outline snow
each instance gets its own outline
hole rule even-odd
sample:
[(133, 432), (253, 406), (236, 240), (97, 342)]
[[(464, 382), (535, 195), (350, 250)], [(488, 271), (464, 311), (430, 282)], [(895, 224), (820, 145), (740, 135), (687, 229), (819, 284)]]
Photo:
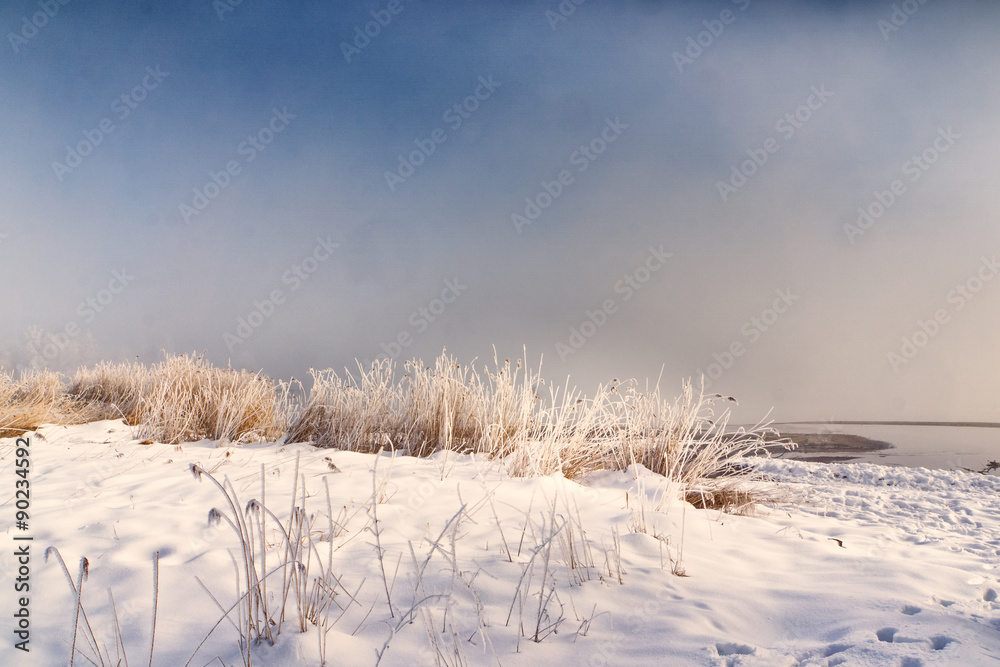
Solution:
[[(744, 517), (697, 509), (677, 498), (677, 489), (642, 468), (593, 474), (581, 483), (559, 477), (509, 478), (500, 462), (468, 455), (440, 454), (425, 459), (363, 454), (280, 443), (237, 445), (205, 441), (180, 445), (141, 444), (122, 421), (108, 421), (79, 426), (47, 426), (31, 437), (32, 469), (31, 654), (26, 661), (7, 635), (0, 650), (0, 664), (68, 664), (75, 600), (59, 564), (41, 553), (56, 546), (74, 577), (80, 557), (90, 560), (82, 601), (96, 636), (115, 655), (109, 587), (113, 594), (130, 663), (147, 663), (153, 596), (153, 552), (160, 552), (154, 665), (184, 665), (207, 634), (191, 665), (242, 665), (235, 626), (225, 620), (209, 635), (222, 614), (196, 578), (226, 607), (236, 603), (239, 542), (228, 524), (208, 525), (209, 510), (229, 511), (227, 501), (215, 485), (190, 473), (191, 463), (233, 483), (241, 507), (260, 495), (263, 465), (266, 505), (284, 523), (289, 517), (296, 464), (305, 481), (306, 511), (314, 516), (314, 559), (325, 564), (330, 552), (327, 485), (336, 522), (332, 568), (342, 584), (326, 638), (327, 664), (352, 665), (381, 665), (435, 665), (432, 637), (443, 653), (442, 664), (571, 665), (1000, 665), (1000, 478), (961, 472), (856, 464), (820, 464), (780, 459), (753, 461), (766, 479), (757, 487), (777, 500)], [(301, 634), (292, 598), (275, 644), (251, 647), (253, 665), (319, 665), (320, 632), (312, 624)], [(0, 441), (5, 516), (13, 514), (14, 439)], [(15, 570), (12, 547), (2, 550), (0, 586), (10, 591)], [(380, 567), (372, 513), (373, 481), (382, 558)], [(282, 549), (274, 536), (267, 569), (277, 566)], [(269, 580), (271, 594), (280, 589), (280, 572)], [(76, 645), (94, 659), (81, 632)]]

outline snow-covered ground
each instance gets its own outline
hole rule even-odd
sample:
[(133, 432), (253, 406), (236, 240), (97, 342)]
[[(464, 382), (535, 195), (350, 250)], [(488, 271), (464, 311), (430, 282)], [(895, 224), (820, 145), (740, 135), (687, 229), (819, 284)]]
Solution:
[[(89, 577), (83, 586), (83, 605), (94, 633), (116, 662), (109, 588), (113, 594), (129, 664), (147, 664), (153, 597), (153, 552), (160, 552), (154, 665), (199, 665), (241, 665), (236, 612), (208, 635), (222, 615), (206, 588), (224, 608), (236, 603), (240, 542), (226, 521), (208, 526), (212, 507), (232, 517), (227, 500), (210, 480), (192, 475), (191, 463), (232, 482), (241, 508), (257, 498), (284, 523), (289, 518), (297, 459), (315, 546), (308, 565), (312, 576), (329, 561), (337, 578), (325, 636), (327, 665), (356, 665), (460, 664), (549, 665), (1000, 665), (1000, 479), (977, 474), (852, 464), (827, 465), (785, 460), (758, 461), (766, 491), (786, 502), (760, 507), (754, 516), (730, 516), (682, 503), (661, 479), (642, 470), (596, 473), (582, 484), (562, 478), (510, 479), (499, 462), (455, 454), (421, 459), (351, 453), (299, 445), (140, 444), (123, 422), (109, 421), (74, 427), (47, 426), (31, 438), (30, 655), (12, 647), (14, 552), (15, 459), (13, 439), (0, 441), (3, 509), (9, 539), (0, 559), (5, 625), (0, 665), (67, 665), (76, 603), (60, 564), (42, 558), (45, 547), (57, 547), (75, 578), (80, 557), (89, 559)], [(320, 631), (312, 624), (301, 634), (293, 595), (274, 646), (253, 646), (254, 665), (320, 665)], [(270, 524), (267, 570), (277, 567), (284, 544)], [(81, 620), (76, 665), (90, 655)], [(281, 571), (269, 579), (268, 595), (281, 591)]]

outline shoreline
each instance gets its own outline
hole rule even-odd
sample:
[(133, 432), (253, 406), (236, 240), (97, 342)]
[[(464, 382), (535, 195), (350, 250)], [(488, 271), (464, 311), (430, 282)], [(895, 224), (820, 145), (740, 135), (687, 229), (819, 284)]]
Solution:
[[(961, 428), (971, 423), (954, 424), (955, 428), (940, 428), (946, 424), (936, 423), (939, 428), (925, 429), (913, 425), (895, 426), (882, 422), (867, 426), (853, 426), (837, 422), (836, 431), (823, 429), (824, 433), (815, 433), (819, 429), (797, 426), (787, 421), (778, 426), (771, 426), (778, 434), (797, 443), (799, 448), (791, 451), (782, 451), (781, 447), (767, 448), (772, 458), (830, 463), (870, 462), (885, 465), (939, 469), (959, 469), (989, 472), (989, 464), (997, 459), (998, 431), (987, 429)], [(822, 422), (829, 426), (835, 422)]]
[(764, 448), (772, 457), (823, 463), (838, 463), (851, 462), (862, 455), (896, 448), (891, 443), (846, 433), (789, 433), (778, 430), (779, 435), (790, 440), (796, 444), (796, 449), (787, 450), (780, 446), (769, 446)]

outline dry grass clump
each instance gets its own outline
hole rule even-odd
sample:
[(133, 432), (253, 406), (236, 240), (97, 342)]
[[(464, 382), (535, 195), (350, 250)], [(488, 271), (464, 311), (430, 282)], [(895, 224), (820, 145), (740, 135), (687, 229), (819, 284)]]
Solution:
[(29, 389), (27, 385), (28, 378), (23, 373), (19, 381), (4, 372), (0, 377), (0, 403), (3, 407), (0, 417), (0, 437), (13, 437), (34, 429), (38, 425), (45, 422), (53, 410), (55, 400), (37, 385)]
[(141, 363), (103, 364), (79, 370), (69, 390), (69, 395), (82, 402), (104, 406), (107, 411), (133, 425), (141, 425), (144, 437), (168, 443), (173, 443), (203, 439), (239, 441), (276, 440), (285, 434), (288, 425), (290, 385), (277, 384), (263, 374), (214, 367), (201, 356), (168, 355), (164, 361), (148, 367)]
[(396, 380), (396, 365), (389, 359), (376, 362), (368, 369), (360, 368), (356, 377), (351, 374), (342, 377), (332, 370), (312, 371), (313, 385), (304, 408), (290, 426), (288, 442), (306, 441), (353, 451), (369, 452), (390, 449), (416, 456), (424, 456), (440, 450), (485, 452), (501, 456), (511, 452), (517, 439), (523, 437), (532, 415), (531, 407), (536, 399), (529, 386), (529, 378), (518, 379), (520, 362), (512, 369), (509, 360), (492, 373), (485, 369), (485, 381), (471, 365), (462, 366), (452, 357), (442, 354), (431, 368), (419, 361), (405, 362), (403, 378)]
[(214, 367), (202, 357), (169, 355), (162, 362), (147, 367), (141, 363), (101, 364), (79, 370), (67, 389), (59, 375), (46, 371), (22, 375), (19, 381), (0, 374), (0, 433), (18, 434), (44, 423), (77, 423), (94, 419), (121, 418), (139, 429), (142, 437), (169, 443), (206, 439), (242, 442), (286, 439), (365, 453), (388, 449), (418, 457), (441, 451), (473, 452), (504, 459), (511, 474), (522, 476), (561, 474), (572, 478), (600, 469), (625, 469), (637, 463), (669, 479), (688, 484), (725, 476), (733, 459), (763, 452), (766, 445), (792, 446), (764, 424), (728, 431), (729, 410), (718, 406), (734, 399), (697, 392), (688, 380), (675, 400), (665, 399), (658, 385), (639, 392), (634, 381), (599, 386), (591, 398), (566, 382), (563, 386), (549, 385), (522, 360), (493, 360), (493, 367), (460, 364), (444, 351), (431, 366), (417, 360), (403, 363), (401, 376), (393, 360), (380, 361), (354, 375), (311, 370), (313, 385), (303, 405), (298, 399), (299, 383), (275, 382), (263, 374)]
[(435, 360), (433, 368), (423, 366), (421, 360), (404, 364), (407, 371), (402, 384), (402, 412), (400, 416), (404, 446), (412, 455), (423, 456), (441, 449), (464, 451), (475, 450), (483, 441), (483, 435), (487, 422), (482, 418), (487, 412), (484, 402), (487, 397), (481, 378), (471, 366), (462, 366), (452, 357), (443, 354)]
[(147, 373), (145, 367), (138, 363), (120, 363), (102, 362), (91, 368), (80, 368), (68, 389), (69, 395), (84, 403), (94, 405), (96, 409), (105, 411), (107, 418), (120, 418), (132, 425), (141, 423), (143, 415), (140, 405), (144, 380)]
[(292, 442), (312, 442), (320, 446), (334, 446), (353, 451), (372, 452), (391, 446), (394, 436), (399, 437), (398, 415), (401, 409), (397, 402), (401, 393), (394, 379), (391, 362), (376, 362), (368, 372), (362, 372), (357, 380), (352, 376), (343, 379), (332, 370), (316, 371), (310, 368), (313, 384), (306, 406), (290, 426), (287, 441)]
[(32, 372), (22, 372), (16, 380), (12, 375), (0, 371), (0, 437), (15, 437), (34, 430), (44, 423), (76, 424), (99, 418), (87, 405), (74, 401), (67, 396), (61, 375), (51, 371), (44, 370)]
[(19, 379), (0, 372), (0, 437), (23, 434), (46, 423), (74, 424), (103, 419), (124, 419), (128, 424), (139, 427), (143, 437), (170, 443), (203, 439), (239, 441), (276, 440), (285, 434), (295, 409), (291, 384), (275, 383), (265, 375), (212, 367), (202, 356), (167, 355), (164, 361), (148, 367), (140, 363), (102, 363), (90, 368), (81, 368), (68, 386), (61, 375), (48, 370), (23, 372)]
[(288, 385), (277, 385), (264, 374), (213, 367), (202, 358), (172, 356), (150, 368), (142, 402), (145, 414), (142, 421), (152, 429), (146, 436), (165, 442), (179, 442), (205, 438), (214, 440), (253, 441), (278, 440), (287, 430), (287, 411), (283, 404), (287, 396)]
[(386, 359), (343, 379), (331, 370), (313, 372), (313, 386), (303, 410), (290, 428), (288, 441), (309, 441), (321, 446), (368, 452), (389, 449), (420, 457), (437, 451), (479, 452), (495, 458), (506, 458), (511, 474), (523, 476), (562, 474), (572, 478), (597, 469), (624, 469), (636, 462), (670, 479), (686, 483), (717, 477), (729, 470), (731, 459), (763, 452), (766, 445), (789, 444), (764, 424), (728, 432), (729, 409), (717, 412), (717, 403), (735, 399), (696, 392), (690, 382), (684, 383), (681, 395), (673, 401), (664, 399), (658, 387), (641, 393), (632, 383), (601, 385), (590, 399), (568, 384), (543, 391), (540, 372), (494, 359), (494, 370), (484, 367), (482, 376), (472, 364), (463, 366), (444, 352), (431, 367), (417, 361), (404, 363), (404, 376), (397, 382), (393, 362)]
[(621, 411), (623, 415), (621, 445), (615, 450), (620, 468), (636, 462), (668, 478), (688, 483), (696, 480), (724, 476), (729, 472), (731, 459), (761, 453), (765, 445), (790, 444), (762, 422), (748, 429), (741, 427), (732, 432), (727, 430), (730, 413), (727, 408), (716, 415), (716, 404), (725, 401), (736, 402), (733, 398), (715, 394), (706, 396), (703, 390), (696, 393), (691, 382), (685, 382), (680, 396), (671, 402), (664, 399), (658, 386), (644, 395), (628, 387), (622, 400)]
[(143, 437), (170, 443), (207, 439), (245, 442), (278, 439), (285, 435), (296, 410), (294, 383), (276, 383), (263, 374), (214, 367), (201, 356), (167, 355), (164, 361), (147, 367), (141, 363), (102, 363), (78, 370), (72, 381), (67, 384), (61, 375), (48, 370), (25, 372), (16, 380), (10, 375), (0, 372), (0, 438), (32, 431), (45, 423), (74, 424), (103, 419), (122, 419), (139, 430)]
[(761, 499), (752, 490), (740, 485), (729, 483), (725, 483), (711, 488), (700, 488), (687, 490), (684, 495), (686, 501), (698, 509), (705, 509), (718, 510), (728, 514), (748, 514)]

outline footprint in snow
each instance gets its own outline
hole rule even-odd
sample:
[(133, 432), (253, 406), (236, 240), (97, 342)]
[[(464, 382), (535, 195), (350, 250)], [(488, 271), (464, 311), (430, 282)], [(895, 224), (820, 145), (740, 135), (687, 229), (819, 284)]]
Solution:
[(846, 651), (853, 646), (846, 644), (832, 644), (825, 648), (823, 653), (823, 657), (830, 657), (842, 652)]
[(921, 612), (922, 610), (921, 608), (916, 606), (910, 605), (906, 605), (900, 610), (902, 614), (909, 615), (915, 615)]
[(896, 634), (899, 630), (896, 628), (889, 627), (878, 630), (876, 634), (879, 641), (884, 642), (892, 643)]
[(987, 602), (993, 602), (997, 600), (998, 595), (995, 589), (990, 588), (985, 591), (983, 595), (983, 600)]
[(945, 649), (948, 645), (958, 640), (954, 639), (946, 636), (932, 636), (929, 640), (934, 651), (941, 650)]
[(715, 645), (719, 656), (746, 655), (755, 655), (756, 651), (754, 647), (744, 644), (731, 642), (727, 643), (719, 643)]

